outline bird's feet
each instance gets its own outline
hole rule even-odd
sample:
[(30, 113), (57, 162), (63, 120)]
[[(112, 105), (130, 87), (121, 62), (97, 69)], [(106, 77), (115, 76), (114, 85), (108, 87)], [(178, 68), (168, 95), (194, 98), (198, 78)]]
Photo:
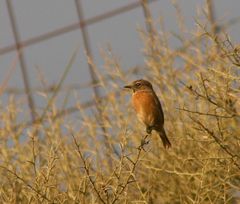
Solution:
[(145, 151), (147, 150), (144, 149), (145, 145), (149, 144), (150, 140), (147, 140), (147, 139), (149, 135), (148, 133), (147, 135), (144, 135), (146, 136), (141, 139), (141, 143), (139, 147), (138, 146), (139, 151), (141, 149)]

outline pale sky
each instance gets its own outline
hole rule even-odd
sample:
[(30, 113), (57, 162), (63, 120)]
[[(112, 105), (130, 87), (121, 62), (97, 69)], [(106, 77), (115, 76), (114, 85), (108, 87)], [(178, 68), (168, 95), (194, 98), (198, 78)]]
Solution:
[[(32, 88), (40, 86), (39, 77), (37, 66), (40, 69), (48, 83), (51, 84), (58, 82), (74, 50), (79, 46), (80, 50), (64, 85), (75, 83), (81, 84), (88, 82), (90, 78), (85, 56), (84, 55), (84, 48), (80, 30), (76, 30), (28, 47), (24, 51), (28, 71)], [(88, 27), (89, 36), (95, 62), (99, 69), (103, 69), (103, 60), (100, 54), (101, 49), (105, 50), (110, 45), (114, 53), (120, 60), (121, 65), (126, 69), (144, 63), (143, 54), (143, 45), (137, 30), (144, 27), (144, 21), (142, 7), (138, 8), (92, 25)], [(78, 22), (78, 18), (75, 6), (74, 0), (43, 0), (39, 1), (33, 0), (11, 0), (15, 11), (21, 39), (25, 40), (32, 37), (40, 35), (61, 27)], [(168, 31), (178, 32), (175, 9), (172, 5), (170, 0), (160, 0), (151, 4), (150, 8), (156, 23), (160, 16), (164, 19), (165, 26)], [(137, 0), (82, 0), (85, 18), (89, 18), (136, 1)], [(240, 0), (214, 0), (217, 19), (221, 22), (225, 22), (230, 19), (239, 17), (240, 4)], [(204, 0), (178, 0), (179, 4), (183, 14), (188, 29), (191, 30), (196, 26), (194, 19), (204, 6)], [(9, 19), (5, 0), (0, 0), (0, 48), (11, 45), (14, 41)], [(0, 56), (0, 82), (2, 81), (16, 55), (15, 51)], [(9, 82), (9, 87), (14, 87), (23, 88), (23, 83), (19, 65), (18, 64)], [(238, 22), (228, 29), (231, 38), (237, 45), (240, 41), (239, 36), (240, 31)], [(82, 101), (86, 101), (90, 99), (92, 95), (91, 89), (87, 89), (78, 91)], [(34, 95), (37, 106), (44, 106), (43, 99), (37, 95)], [(171, 42), (172, 46), (178, 46), (178, 41), (173, 39)], [(5, 104), (6, 100), (6, 93), (1, 99)], [(70, 100), (69, 105), (76, 103)]]

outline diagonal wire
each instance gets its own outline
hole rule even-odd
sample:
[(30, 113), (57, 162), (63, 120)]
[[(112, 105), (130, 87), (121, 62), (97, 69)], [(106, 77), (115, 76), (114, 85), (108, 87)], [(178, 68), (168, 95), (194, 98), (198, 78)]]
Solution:
[(25, 90), (28, 100), (28, 105), (29, 107), (32, 120), (33, 121), (35, 120), (36, 116), (34, 99), (30, 91), (31, 89), (31, 87), (29, 79), (27, 70), (24, 56), (22, 52), (21, 46), (19, 42), (21, 41), (20, 38), (19, 30), (18, 29), (15, 15), (11, 1), (12, 0), (6, 0), (6, 3), (10, 20), (14, 37), (15, 41), (15, 45), (19, 58), (21, 70), (22, 75), (24, 84)]
[[(87, 57), (89, 57), (92, 61), (93, 59), (93, 57), (92, 52), (90, 46), (89, 36), (87, 28), (85, 26), (81, 26), (80, 28), (81, 30), (83, 41), (86, 52)], [(84, 22), (84, 18), (83, 11), (82, 7), (81, 2), (80, 0), (75, 0), (75, 4), (76, 6), (77, 12), (79, 19), (80, 22)], [(88, 62), (88, 64), (90, 75), (92, 80), (92, 84), (96, 84), (98, 80), (97, 79), (96, 75), (94, 71), (94, 68), (92, 64)], [(94, 86), (93, 89), (95, 97), (99, 97), (100, 95), (99, 91), (97, 86)]]
[(154, 29), (152, 23), (152, 18), (151, 13), (149, 7), (149, 5), (147, 5), (151, 2), (148, 0), (141, 0), (141, 3), (145, 19), (146, 28), (149, 34), (149, 35), (153, 35), (154, 31)]
[(214, 8), (214, 4), (213, 0), (207, 0), (207, 2), (208, 16), (209, 21), (211, 24), (212, 33), (215, 35), (216, 35), (220, 32), (220, 28), (217, 24), (216, 21), (216, 17)]
[[(23, 41), (19, 42), (19, 45), (21, 45), (21, 48), (33, 45), (37, 43), (41, 43), (41, 42), (58, 36), (79, 29), (79, 27), (88, 26), (102, 21), (115, 16), (132, 10), (138, 8), (141, 4), (141, 2), (137, 1), (121, 7), (120, 7), (104, 13), (87, 19), (83, 21), (71, 24), (43, 34), (28, 39)], [(10, 52), (15, 50), (17, 46), (13, 45), (8, 45), (8, 46), (1, 48), (0, 49), (0, 55), (2, 55)], [(148, 0), (148, 4), (154, 2), (159, 0)]]
[[(109, 150), (112, 149), (111, 146), (110, 142), (107, 135), (107, 131), (103, 123), (104, 119), (103, 113), (101, 107), (101, 100), (99, 100), (101, 97), (101, 95), (97, 86), (93, 86), (92, 89), (93, 87), (94, 96), (96, 103), (95, 103), (98, 114), (100, 118), (100, 126), (102, 130), (105, 144), (106, 146)], [(88, 58), (93, 61), (93, 57), (90, 45), (89, 37), (87, 29), (85, 26), (83, 26), (79, 28), (81, 28), (82, 36), (86, 53)], [(84, 22), (84, 18), (83, 11), (81, 3), (81, 0), (75, 0), (75, 4), (76, 6), (77, 12), (79, 19), (80, 22)], [(92, 82), (92, 84), (96, 84), (98, 81), (97, 77), (94, 70), (93, 63), (89, 62), (89, 59), (88, 61), (88, 65), (91, 78)]]
[(149, 39), (150, 37), (151, 42), (150, 46), (151, 52), (152, 57), (154, 53), (154, 35), (155, 33), (153, 24), (152, 19), (151, 13), (149, 7), (149, 5), (148, 5), (150, 1), (148, 0), (140, 0), (141, 2), (142, 7), (145, 20), (146, 29), (148, 34)]

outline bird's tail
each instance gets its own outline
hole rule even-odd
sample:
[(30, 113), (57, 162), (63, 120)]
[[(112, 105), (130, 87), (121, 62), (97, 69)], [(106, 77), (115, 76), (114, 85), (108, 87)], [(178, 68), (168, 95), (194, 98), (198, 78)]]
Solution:
[(161, 127), (158, 131), (160, 137), (165, 148), (170, 148), (171, 146), (171, 144), (168, 138), (164, 129), (164, 127)]

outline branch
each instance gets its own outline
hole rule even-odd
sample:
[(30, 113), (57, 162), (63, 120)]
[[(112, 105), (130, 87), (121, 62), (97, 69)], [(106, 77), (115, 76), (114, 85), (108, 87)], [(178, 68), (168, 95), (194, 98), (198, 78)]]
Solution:
[(222, 144), (218, 137), (216, 136), (214, 132), (209, 129), (203, 124), (198, 120), (194, 118), (190, 117), (195, 123), (196, 123), (210, 135), (215, 141), (227, 154), (231, 156), (231, 159), (235, 166), (239, 169), (240, 169), (240, 165), (236, 162), (234, 158), (240, 158), (237, 154), (233, 154), (226, 146)]
[(6, 167), (2, 166), (0, 166), (0, 168), (1, 168), (5, 170), (13, 175), (18, 179), (21, 181), (29, 188), (44, 199), (50, 203), (54, 203), (56, 202), (52, 201), (48, 198), (47, 197), (47, 196), (43, 194), (36, 189), (32, 186), (26, 181), (16, 173)]
[(129, 184), (136, 181), (130, 179), (132, 178), (135, 171), (136, 167), (140, 160), (140, 158), (142, 151), (145, 151), (144, 146), (148, 144), (150, 142), (146, 140), (149, 135), (146, 135), (143, 139), (142, 137), (141, 143), (137, 149), (138, 151), (136, 159), (134, 161), (128, 157), (126, 157), (132, 164), (132, 169), (131, 167), (130, 173), (126, 180), (124, 184), (120, 185), (117, 186), (122, 188), (118, 191), (118, 188), (117, 188), (114, 200), (113, 199), (112, 204), (114, 204), (119, 198), (119, 197), (124, 191), (128, 185)]
[(77, 148), (77, 151), (83, 163), (85, 171), (89, 180), (93, 187), (93, 188), (101, 202), (101, 203), (106, 204), (106, 203), (102, 197), (98, 189), (97, 188), (95, 183), (91, 177), (89, 169), (87, 165), (87, 163), (83, 156), (83, 155), (80, 149), (80, 145), (78, 144), (76, 139), (73, 133), (72, 132), (72, 136), (75, 144)]
[(198, 112), (200, 111), (195, 111), (183, 108), (177, 108), (175, 109), (179, 110), (195, 114), (207, 116), (215, 117), (222, 118), (226, 118), (227, 119), (235, 117), (235, 115), (228, 116), (215, 114), (208, 113)]

